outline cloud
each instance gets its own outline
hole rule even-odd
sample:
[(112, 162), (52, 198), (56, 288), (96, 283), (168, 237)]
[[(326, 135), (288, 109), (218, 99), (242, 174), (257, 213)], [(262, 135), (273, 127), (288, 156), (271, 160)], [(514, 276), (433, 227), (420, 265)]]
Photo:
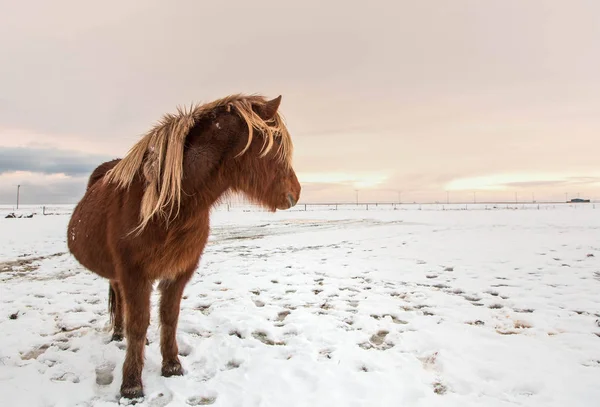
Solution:
[(564, 179), (547, 180), (541, 181), (533, 181), (513, 182), (507, 183), (503, 185), (504, 187), (515, 188), (532, 188), (541, 187), (545, 188), (550, 187), (573, 186), (577, 185), (582, 186), (592, 186), (595, 184), (600, 184), (600, 177), (568, 177)]
[(595, 171), (588, 175), (582, 175), (575, 173), (568, 174), (552, 173), (537, 173), (523, 172), (521, 173), (491, 174), (474, 177), (464, 177), (452, 179), (446, 186), (447, 190), (458, 191), (470, 191), (479, 190), (498, 191), (520, 189), (552, 189), (563, 188), (572, 186), (585, 187), (592, 187), (600, 183), (600, 176), (595, 175), (599, 172)]
[(45, 174), (64, 174), (71, 177), (87, 176), (100, 164), (111, 159), (111, 157), (53, 148), (36, 147), (32, 148), (26, 147), (0, 147), (0, 174), (4, 174), (16, 172), (27, 172)]
[(20, 185), (20, 204), (29, 205), (68, 204), (75, 203), (83, 196), (87, 180), (87, 176), (71, 177), (61, 174), (45, 174), (25, 172), (14, 172), (0, 176), (0, 204), (5, 205), (14, 205), (16, 202), (16, 197), (17, 185)]

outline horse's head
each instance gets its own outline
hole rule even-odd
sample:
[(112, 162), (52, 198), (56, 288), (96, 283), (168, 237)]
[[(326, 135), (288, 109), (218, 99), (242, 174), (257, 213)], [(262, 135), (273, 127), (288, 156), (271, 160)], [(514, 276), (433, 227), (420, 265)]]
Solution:
[(219, 184), (224, 184), (234, 192), (242, 193), (252, 201), (271, 210), (292, 208), (300, 198), (301, 187), (291, 164), (292, 154), (292, 142), (287, 129), (278, 111), (282, 96), (267, 101), (259, 97), (252, 97), (241, 99), (216, 107), (190, 131), (186, 141), (186, 151), (184, 161), (184, 176), (192, 181), (196, 180), (210, 189), (209, 183), (216, 181), (211, 175), (216, 176)]

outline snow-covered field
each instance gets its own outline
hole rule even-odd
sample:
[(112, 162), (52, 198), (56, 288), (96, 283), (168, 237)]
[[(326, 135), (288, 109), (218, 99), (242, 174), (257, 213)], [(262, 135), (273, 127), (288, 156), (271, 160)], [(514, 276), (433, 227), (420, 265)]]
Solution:
[[(599, 406), (600, 400), (600, 207), (559, 205), (540, 209), (503, 210), (315, 210), (272, 213), (218, 210), (213, 215), (211, 240), (199, 269), (184, 293), (178, 336), (185, 377), (161, 378), (155, 295), (144, 373), (145, 406), (374, 406)], [(117, 405), (125, 343), (109, 342), (106, 281), (83, 269), (66, 252), (67, 209), (62, 215), (0, 220), (0, 406), (108, 406)]]

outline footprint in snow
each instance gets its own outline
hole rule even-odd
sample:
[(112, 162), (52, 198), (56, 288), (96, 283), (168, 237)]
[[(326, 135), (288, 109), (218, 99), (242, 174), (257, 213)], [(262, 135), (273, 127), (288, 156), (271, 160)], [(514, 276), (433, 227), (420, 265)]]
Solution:
[(202, 312), (203, 314), (208, 316), (210, 314), (211, 310), (210, 311), (211, 304), (201, 304), (197, 306), (196, 305), (195, 309)]
[(291, 312), (287, 310), (286, 311), (282, 311), (278, 313), (277, 318), (276, 320), (279, 322), (283, 322), (286, 318), (287, 316), (291, 314)]
[(242, 363), (236, 360), (231, 360), (227, 363), (226, 368), (226, 370), (232, 370), (240, 367)]
[(514, 308), (513, 311), (519, 313), (533, 313), (534, 311), (534, 309), (526, 308)]
[(26, 353), (21, 355), (21, 359), (23, 360), (27, 360), (36, 359), (41, 355), (46, 352), (46, 351), (50, 346), (50, 344), (43, 344), (43, 345), (37, 347), (37, 348), (33, 349)]
[(101, 386), (106, 386), (112, 384), (114, 377), (113, 372), (116, 365), (113, 363), (109, 362), (99, 366), (95, 368), (96, 379), (96, 383)]
[(263, 344), (271, 346), (276, 345), (281, 346), (285, 345), (285, 342), (278, 341), (274, 341), (268, 337), (267, 333), (259, 331), (256, 331), (252, 333), (253, 337), (263, 343)]
[(173, 396), (171, 392), (168, 392), (166, 395), (163, 391), (158, 393), (149, 395), (146, 399), (148, 407), (164, 407), (170, 404), (173, 399)]
[(334, 351), (330, 349), (324, 349), (319, 352), (319, 356), (322, 358), (328, 359), (332, 359), (331, 353)]
[(54, 382), (70, 382), (76, 384), (80, 382), (80, 380), (78, 376), (71, 372), (66, 372), (64, 373), (59, 373), (53, 376), (50, 380)]
[(366, 350), (373, 349), (382, 350), (386, 350), (391, 348), (395, 346), (395, 343), (385, 341), (386, 338), (390, 331), (385, 330), (381, 330), (371, 336), (368, 342), (359, 343), (359, 347)]
[(440, 382), (441, 381), (437, 381), (433, 383), (433, 390), (435, 394), (441, 395), (445, 394), (448, 390), (447, 386)]
[(194, 396), (187, 399), (186, 403), (191, 406), (211, 405), (215, 403), (217, 398), (216, 396)]

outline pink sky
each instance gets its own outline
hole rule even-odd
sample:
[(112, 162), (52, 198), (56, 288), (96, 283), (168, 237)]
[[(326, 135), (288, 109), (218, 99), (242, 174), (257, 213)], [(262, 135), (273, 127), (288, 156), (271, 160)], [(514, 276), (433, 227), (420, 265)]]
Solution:
[[(69, 161), (68, 154), (94, 154), (85, 160), (122, 156), (134, 141), (164, 113), (173, 111), (176, 105), (207, 101), (235, 92), (283, 95), (282, 109), (295, 141), (295, 165), (303, 186), (303, 201), (354, 201), (358, 188), (361, 201), (388, 200), (433, 201), (458, 200), (487, 200), (542, 199), (564, 200), (565, 194), (600, 199), (600, 167), (597, 156), (600, 145), (600, 3), (595, 1), (425, 1), (321, 2), (233, 1), (211, 4), (189, 0), (176, 2), (143, 1), (87, 3), (61, 0), (50, 1), (6, 2), (0, 17), (0, 47), (3, 51), (0, 83), (0, 202), (12, 203), (16, 183), (26, 183), (30, 201), (77, 201), (87, 174), (72, 169), (63, 176), (55, 160)], [(15, 147), (24, 147), (40, 156), (31, 169), (15, 164)]]

